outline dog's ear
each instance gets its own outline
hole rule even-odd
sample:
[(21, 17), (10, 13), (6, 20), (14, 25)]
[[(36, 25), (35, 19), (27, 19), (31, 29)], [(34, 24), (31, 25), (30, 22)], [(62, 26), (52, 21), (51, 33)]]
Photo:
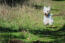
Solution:
[(43, 10), (46, 9), (48, 8), (45, 6), (44, 6)]
[(49, 12), (51, 9), (51, 7), (49, 6), (47, 8)]
[(45, 5), (43, 8), (43, 12), (44, 12), (48, 9), (47, 8)]

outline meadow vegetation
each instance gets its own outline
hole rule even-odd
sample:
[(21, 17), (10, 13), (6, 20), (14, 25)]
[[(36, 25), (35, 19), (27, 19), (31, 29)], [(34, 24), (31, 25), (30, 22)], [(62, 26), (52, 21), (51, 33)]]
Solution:
[[(3, 3), (0, 4), (0, 43), (6, 43), (10, 40), (12, 39), (16, 39), (24, 41), (26, 43), (31, 43), (38, 40), (42, 42), (48, 43), (52, 42), (50, 43), (65, 43), (64, 39), (65, 41), (65, 16), (64, 18), (65, 14), (65, 1), (64, 0), (62, 1), (45, 0), (47, 1), (39, 0), (27, 0), (29, 1), (24, 1), (23, 5), (22, 3), (18, 3), (18, 1), (16, 1), (16, 5), (15, 6), (13, 5), (8, 5), (8, 3), (5, 4)], [(44, 17), (43, 9), (44, 5), (50, 5), (51, 7), (51, 12), (54, 13), (52, 14), (56, 16), (53, 16), (54, 22), (54, 24), (53, 25), (57, 27), (55, 28), (49, 28), (43, 24), (43, 15)]]

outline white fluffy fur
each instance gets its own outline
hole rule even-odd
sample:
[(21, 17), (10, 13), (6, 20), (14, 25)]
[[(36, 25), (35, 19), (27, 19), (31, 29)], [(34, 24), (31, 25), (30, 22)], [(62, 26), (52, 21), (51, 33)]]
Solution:
[[(51, 12), (48, 17), (47, 17), (44, 15), (43, 22), (46, 26), (48, 24), (51, 25), (53, 24), (53, 20)], [(46, 13), (47, 14), (50, 12), (51, 8), (50, 7), (46, 7), (44, 6), (43, 10), (44, 14)]]
[(44, 5), (43, 12), (45, 13), (49, 13), (46, 11), (50, 11), (51, 10), (49, 5), (49, 7), (45, 7)]

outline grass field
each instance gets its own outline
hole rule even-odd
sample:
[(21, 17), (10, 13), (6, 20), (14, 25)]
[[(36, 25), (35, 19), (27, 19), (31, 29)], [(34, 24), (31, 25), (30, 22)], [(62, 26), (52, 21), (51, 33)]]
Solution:
[[(18, 5), (17, 7), (12, 7), (12, 8), (6, 5), (0, 5), (0, 43), (5, 43), (6, 42), (7, 43), (9, 41), (7, 40), (13, 39), (17, 39), (22, 40), (27, 43), (32, 43), (34, 41), (40, 40), (41, 42), (50, 43), (65, 43), (64, 39), (65, 41), (65, 16), (64, 18), (65, 14), (65, 1), (50, 1), (46, 3), (50, 3), (48, 4), (51, 5), (51, 12), (54, 13), (52, 14), (57, 16), (53, 16), (54, 22), (54, 26), (56, 26), (56, 28), (49, 28), (43, 24), (43, 14), (44, 16), (42, 9), (44, 4), (43, 1), (39, 1), (39, 0), (37, 2), (33, 0), (32, 4), (35, 3), (33, 7), (32, 6), (22, 5), (23, 6)], [(36, 6), (38, 7), (35, 7)]]

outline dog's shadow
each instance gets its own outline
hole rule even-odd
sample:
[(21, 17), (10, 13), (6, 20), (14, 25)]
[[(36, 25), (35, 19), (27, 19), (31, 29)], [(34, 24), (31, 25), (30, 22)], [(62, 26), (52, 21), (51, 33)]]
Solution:
[(59, 28), (56, 26), (48, 26), (45, 28)]

